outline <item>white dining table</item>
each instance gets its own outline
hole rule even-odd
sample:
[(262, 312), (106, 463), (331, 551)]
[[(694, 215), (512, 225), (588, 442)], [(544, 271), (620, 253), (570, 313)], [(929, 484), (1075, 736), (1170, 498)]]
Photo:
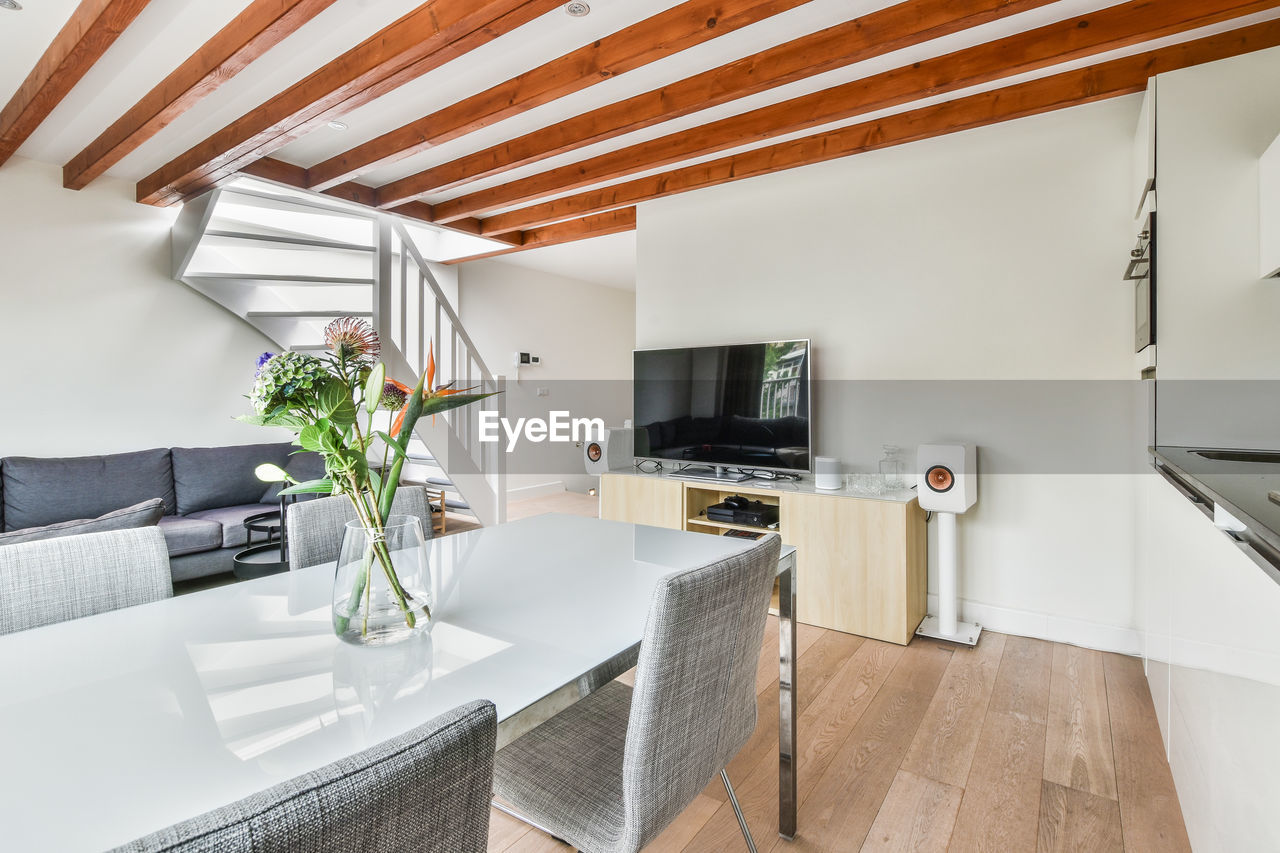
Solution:
[[(356, 648), (336, 639), (330, 623), (333, 568), (327, 565), (252, 580), (0, 637), (0, 850), (101, 851), (253, 794), (401, 734), (466, 701), (488, 698), (496, 705), (500, 726), (509, 731), (553, 697), (583, 690), (598, 667), (634, 652), (643, 632), (654, 583), (666, 574), (704, 564), (752, 546), (751, 541), (555, 514), (431, 540), (428, 545), (435, 613), (428, 631), (408, 642), (380, 648)], [(795, 550), (785, 546), (780, 564), (779, 833), (788, 839), (795, 834)]]

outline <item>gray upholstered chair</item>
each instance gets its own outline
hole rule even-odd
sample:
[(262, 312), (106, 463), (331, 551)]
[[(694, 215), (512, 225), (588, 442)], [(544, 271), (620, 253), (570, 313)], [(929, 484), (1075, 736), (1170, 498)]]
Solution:
[(490, 797), (496, 736), (496, 715), (493, 703), (479, 700), (459, 707), (403, 735), (262, 792), (121, 846), (113, 853), (285, 853), (483, 853), (487, 848)]
[[(736, 798), (724, 768), (750, 737), (756, 722), (756, 676), (768, 605), (780, 553), (779, 538), (773, 536), (735, 557), (663, 578), (655, 590), (640, 651), (633, 690), (615, 680), (498, 751), (494, 791), (513, 814), (590, 853), (636, 852), (656, 838), (696, 797), (706, 784), (719, 772), (737, 811)], [(740, 810), (738, 816), (748, 847), (755, 849)]]
[(85, 534), (0, 547), (0, 635), (172, 597), (172, 585), (164, 534), (155, 526), (125, 530)]
[[(345, 524), (357, 518), (348, 496), (339, 495), (331, 497), (296, 503), (287, 508), (286, 518), (289, 564), (291, 571), (338, 560)], [(427, 488), (418, 486), (399, 486), (392, 505), (392, 514), (415, 516), (420, 519), (424, 538), (430, 539), (432, 535), (432, 518)]]

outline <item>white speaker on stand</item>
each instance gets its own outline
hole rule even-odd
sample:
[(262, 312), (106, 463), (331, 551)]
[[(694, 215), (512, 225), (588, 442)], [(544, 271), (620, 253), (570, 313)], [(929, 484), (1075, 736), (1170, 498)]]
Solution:
[(958, 569), (957, 516), (973, 506), (977, 498), (977, 453), (974, 445), (921, 445), (918, 450), (919, 481), (918, 498), (921, 508), (936, 514), (938, 521), (938, 613), (925, 617), (915, 634), (971, 646), (976, 645), (982, 629), (978, 624), (958, 621)]
[(631, 468), (634, 464), (634, 429), (606, 429), (600, 440), (591, 440), (584, 444), (584, 461), (587, 473), (593, 476), (599, 476), (611, 470)]

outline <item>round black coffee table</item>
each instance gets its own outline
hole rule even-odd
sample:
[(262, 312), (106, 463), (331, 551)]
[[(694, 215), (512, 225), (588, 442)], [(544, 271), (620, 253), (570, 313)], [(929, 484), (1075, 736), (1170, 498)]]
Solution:
[[(239, 579), (249, 579), (288, 571), (288, 566), (286, 546), (281, 540), (281, 513), (277, 510), (253, 515), (243, 521), (247, 534), (247, 547), (233, 556), (233, 574)], [(266, 542), (258, 545), (253, 544), (254, 533), (263, 533), (266, 537)]]

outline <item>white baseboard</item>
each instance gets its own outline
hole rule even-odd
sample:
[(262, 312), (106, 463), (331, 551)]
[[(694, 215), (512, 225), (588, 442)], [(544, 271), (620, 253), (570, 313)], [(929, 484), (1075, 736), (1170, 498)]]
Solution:
[[(1001, 607), (962, 599), (959, 603), (959, 615), (962, 620), (978, 623), (985, 629), (1003, 633), (1036, 638), (1099, 650), (1138, 656), (1142, 651), (1140, 631), (1133, 628), (1126, 628), (1047, 614)], [(937, 614), (937, 596), (927, 595), (928, 613)]]
[(508, 500), (520, 500), (547, 496), (567, 491), (565, 485), (562, 481), (552, 481), (552, 482), (536, 484), (508, 489), (507, 494)]

